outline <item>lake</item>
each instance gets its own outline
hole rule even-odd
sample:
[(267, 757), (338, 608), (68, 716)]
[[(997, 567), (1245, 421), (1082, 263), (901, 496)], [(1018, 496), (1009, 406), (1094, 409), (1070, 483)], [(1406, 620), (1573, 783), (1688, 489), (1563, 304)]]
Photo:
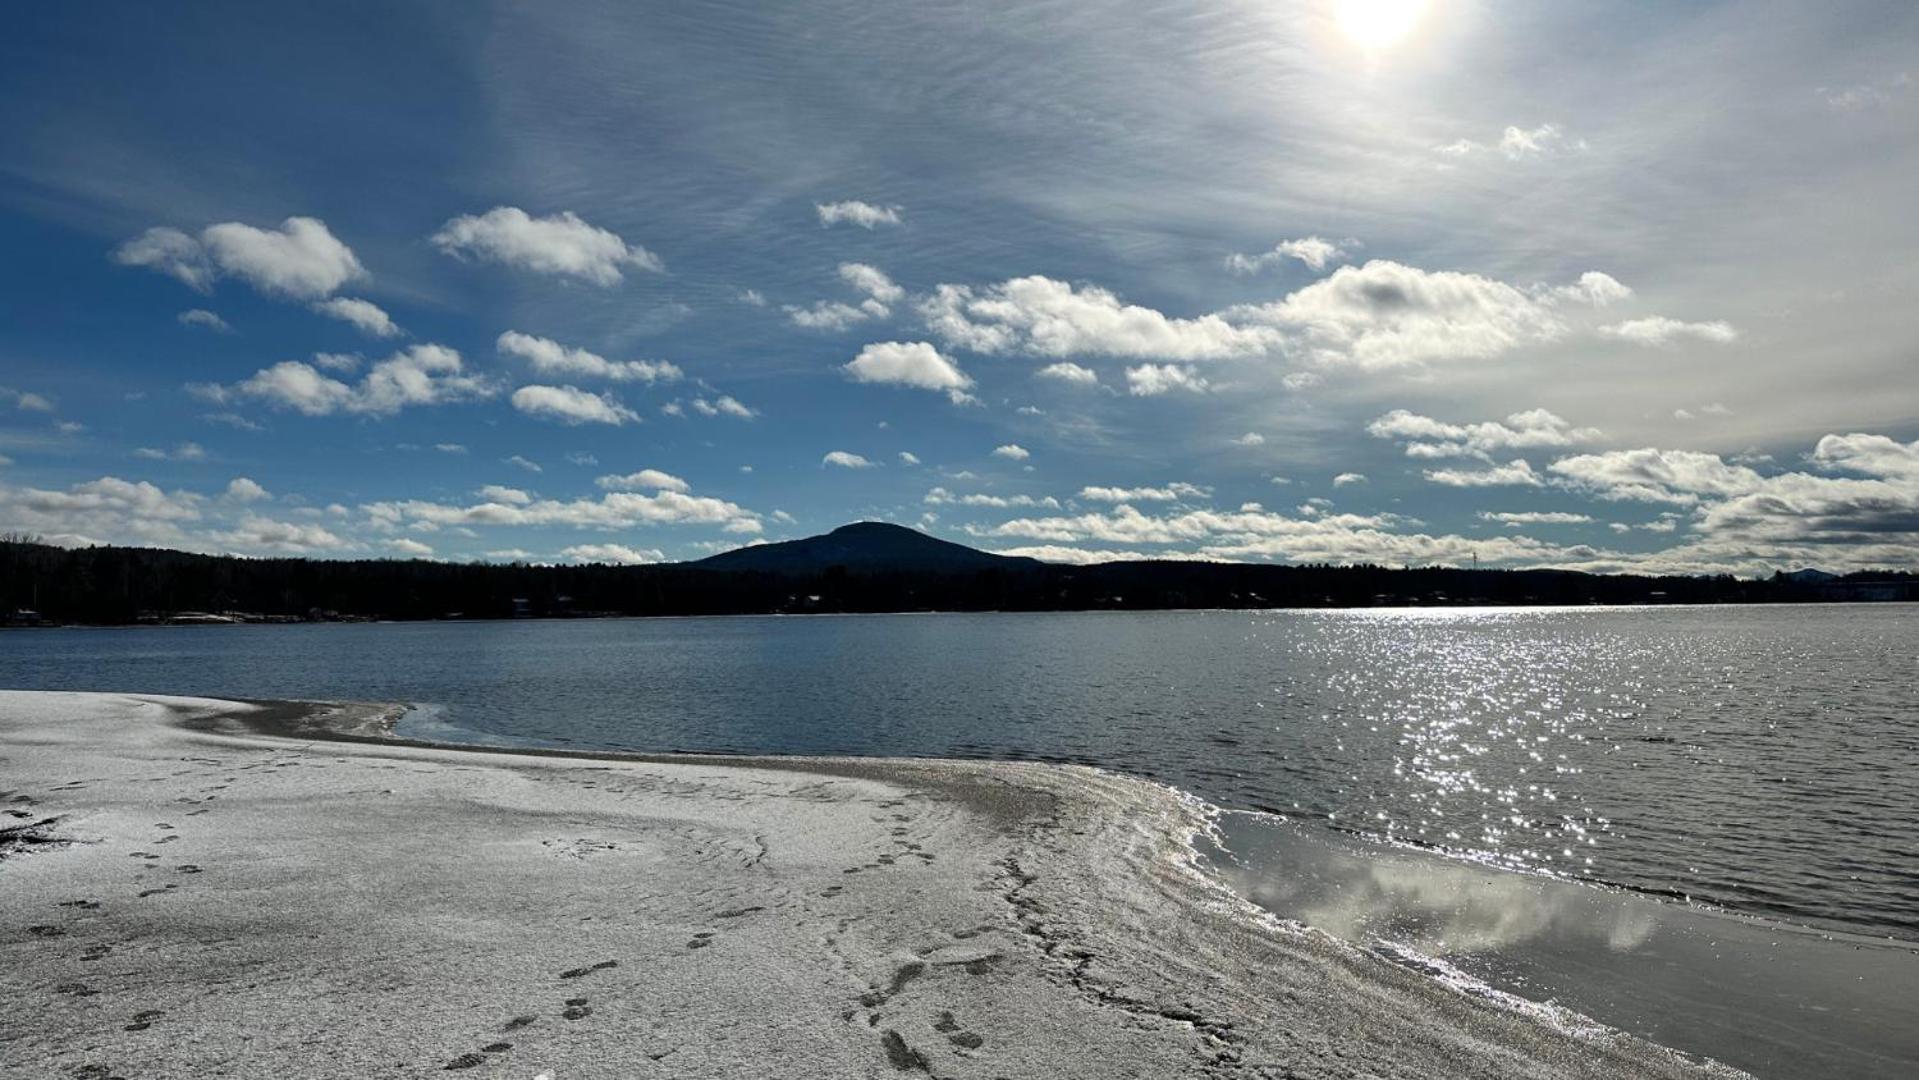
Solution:
[[(1891, 604), (1729, 608), (1389, 609), (1334, 611), (930, 615), (46, 630), (0, 634), (0, 684), (11, 688), (116, 690), (220, 696), (356, 698), (421, 702), (402, 733), (475, 742), (635, 750), (1017, 758), (1087, 763), (1164, 781), (1267, 824), (1226, 830), (1252, 861), (1238, 887), (1290, 918), (1328, 910), (1325, 899), (1274, 888), (1276, 865), (1311, 866), (1318, 880), (1353, 881), (1351, 850), (1448, 856), (1435, 865), (1509, 869), (1701, 902), (1889, 949), (1907, 980), (1919, 931), (1919, 607)], [(1341, 845), (1348, 861), (1271, 839), (1277, 825)], [(1478, 973), (1499, 983), (1526, 950), (1509, 945)]]

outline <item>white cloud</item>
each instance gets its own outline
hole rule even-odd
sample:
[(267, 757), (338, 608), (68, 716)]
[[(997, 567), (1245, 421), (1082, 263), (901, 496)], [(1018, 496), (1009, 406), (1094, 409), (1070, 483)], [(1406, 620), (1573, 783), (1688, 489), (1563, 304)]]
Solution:
[(1600, 327), (1599, 334), (1641, 346), (1664, 346), (1687, 340), (1726, 345), (1738, 339), (1738, 330), (1724, 321), (1688, 322), (1657, 315)]
[(1366, 475), (1355, 472), (1345, 472), (1335, 476), (1332, 481), (1334, 487), (1342, 487), (1357, 484), (1367, 483), (1368, 479)]
[(1055, 497), (1026, 495), (1002, 496), (982, 493), (956, 494), (943, 487), (935, 487), (928, 491), (922, 501), (929, 505), (953, 505), (990, 508), (1034, 508), (1059, 509), (1060, 503)]
[(1016, 461), (1024, 461), (1031, 457), (1030, 451), (1016, 444), (1004, 444), (994, 449), (991, 455)]
[(507, 505), (528, 505), (535, 497), (527, 491), (509, 486), (488, 484), (478, 489), (478, 495), (487, 501)]
[(606, 288), (620, 283), (626, 266), (661, 273), (665, 268), (659, 257), (639, 244), (630, 245), (616, 233), (589, 224), (570, 211), (535, 218), (519, 208), (501, 206), (478, 216), (455, 217), (430, 239), (445, 254), (494, 262), (542, 274), (577, 278)]
[(600, 529), (625, 529), (643, 525), (714, 525), (731, 532), (759, 532), (761, 527), (758, 515), (729, 501), (674, 491), (661, 491), (651, 494), (608, 492), (599, 497), (568, 500), (536, 499), (523, 505), (491, 501), (465, 506), (416, 500), (369, 503), (361, 507), (371, 521), (392, 527), (407, 523), (440, 526), (563, 526)]
[(1589, 515), (1578, 513), (1551, 511), (1492, 512), (1482, 511), (1477, 515), (1481, 519), (1500, 523), (1510, 527), (1544, 524), (1575, 524), (1590, 523), (1595, 520)]
[(665, 553), (656, 549), (639, 549), (615, 543), (600, 544), (583, 544), (570, 546), (560, 551), (563, 557), (577, 562), (622, 565), (641, 565), (658, 563), (666, 561)]
[(535, 473), (543, 472), (543, 466), (518, 454), (502, 459), (503, 463), (514, 465), (527, 471)]
[(1117, 503), (1145, 502), (1168, 502), (1183, 499), (1198, 499), (1210, 496), (1211, 489), (1184, 482), (1175, 482), (1162, 487), (1143, 487), (1127, 488), (1103, 486), (1084, 486), (1078, 494), (1079, 498), (1094, 501)]
[(1560, 447), (1590, 441), (1602, 435), (1596, 428), (1573, 428), (1568, 421), (1543, 408), (1509, 414), (1503, 422), (1493, 421), (1465, 424), (1452, 424), (1398, 408), (1372, 421), (1365, 430), (1372, 436), (1401, 442), (1408, 456), (1421, 458), (1476, 457), (1489, 460), (1492, 453), (1503, 450), (1540, 447)]
[(196, 238), (174, 228), (154, 227), (117, 248), (112, 258), (122, 265), (146, 267), (170, 275), (201, 292), (209, 291), (219, 275), (242, 278), (265, 294), (300, 300), (319, 300), (347, 283), (364, 278), (367, 274), (350, 248), (332, 235), (325, 224), (317, 219), (297, 216), (287, 218), (278, 229), (262, 229), (232, 221), (208, 226)]
[(116, 249), (111, 257), (121, 265), (147, 268), (169, 275), (201, 293), (210, 291), (216, 273), (200, 241), (180, 230), (168, 227), (153, 227)]
[(566, 424), (601, 423), (618, 426), (629, 422), (640, 423), (639, 416), (610, 395), (593, 393), (568, 385), (556, 386), (534, 384), (521, 387), (511, 395), (511, 404), (518, 410), (527, 415), (556, 420)]
[(898, 206), (882, 206), (856, 200), (845, 200), (836, 202), (816, 204), (815, 208), (820, 224), (824, 227), (845, 223), (859, 226), (870, 230), (881, 225), (900, 225), (902, 220), (902, 208)]
[(1428, 481), (1446, 486), (1460, 487), (1515, 486), (1539, 486), (1543, 484), (1541, 476), (1522, 458), (1503, 465), (1496, 465), (1483, 470), (1440, 469), (1427, 471), (1423, 474)]
[(898, 457), (902, 464), (909, 466), (916, 466), (921, 464), (921, 460), (913, 453), (906, 451), (900, 451)]
[(1035, 372), (1035, 376), (1078, 385), (1096, 385), (1099, 381), (1097, 373), (1091, 369), (1071, 362), (1056, 362), (1040, 368)]
[(969, 526), (968, 531), (982, 537), (1031, 539), (1048, 544), (1107, 543), (1129, 545), (1182, 545), (1159, 558), (1176, 554), (1226, 560), (1269, 560), (1300, 562), (1466, 565), (1477, 555), (1484, 562), (1492, 564), (1546, 564), (1590, 560), (1611, 555), (1589, 547), (1549, 545), (1520, 535), (1479, 538), (1390, 532), (1392, 517), (1324, 514), (1296, 517), (1259, 510), (1222, 511), (1206, 509), (1154, 517), (1124, 504), (1108, 512), (1044, 518), (1017, 519), (992, 526)]
[(1418, 366), (1434, 362), (1490, 359), (1523, 346), (1557, 340), (1568, 331), (1561, 309), (1570, 302), (1603, 306), (1631, 292), (1611, 277), (1595, 271), (1584, 274), (1575, 285), (1526, 290), (1476, 274), (1451, 271), (1428, 271), (1386, 260), (1372, 260), (1360, 266), (1346, 266), (1274, 303), (1230, 308), (1225, 315), (1248, 328), (1284, 336), (1286, 353), (1316, 366), (1380, 370)]
[(839, 301), (820, 301), (809, 307), (787, 305), (783, 309), (794, 324), (803, 328), (832, 331), (839, 331), (872, 318), (886, 316), (891, 312), (882, 304), (870, 300), (858, 307)]
[(834, 450), (825, 454), (822, 459), (822, 464), (851, 469), (862, 469), (876, 467), (874, 463), (860, 455), (842, 450)]
[(21, 411), (52, 412), (54, 408), (53, 402), (41, 394), (0, 387), (0, 401), (10, 401)]
[(1198, 393), (1204, 393), (1210, 386), (1208, 379), (1198, 375), (1195, 368), (1189, 365), (1164, 364), (1160, 365), (1148, 364), (1126, 369), (1125, 375), (1130, 395), (1142, 397), (1157, 396), (1176, 390)]
[(496, 387), (483, 377), (464, 374), (458, 351), (435, 344), (413, 345), (375, 364), (355, 386), (324, 375), (313, 366), (299, 361), (283, 361), (231, 387), (200, 387), (200, 393), (222, 399), (232, 395), (256, 398), (278, 407), (290, 408), (312, 417), (341, 412), (373, 416), (389, 416), (408, 406), (444, 404), (485, 399), (497, 393)]
[(1248, 432), (1232, 440), (1234, 445), (1245, 447), (1255, 447), (1263, 445), (1266, 441), (1264, 436), (1256, 432)]
[(434, 444), (434, 449), (443, 453), (463, 455), (468, 452), (467, 448), (464, 444), (442, 442)]
[(244, 503), (270, 499), (272, 495), (261, 485), (248, 477), (235, 477), (228, 484), (224, 495), (230, 500)]
[(1270, 251), (1254, 255), (1232, 254), (1225, 259), (1226, 268), (1236, 273), (1252, 274), (1285, 260), (1296, 260), (1315, 272), (1322, 270), (1332, 262), (1346, 258), (1348, 253), (1336, 244), (1316, 236), (1281, 241)]
[(646, 468), (629, 474), (600, 476), (596, 482), (599, 487), (609, 490), (632, 490), (643, 489), (688, 492), (692, 488), (685, 480), (660, 470)]
[(690, 403), (694, 410), (704, 416), (729, 416), (741, 419), (754, 419), (758, 413), (729, 395), (720, 395), (710, 401), (705, 398), (693, 398)]
[(397, 538), (386, 541), (386, 547), (402, 555), (417, 558), (428, 558), (434, 556), (434, 549), (429, 545), (417, 540), (409, 538)]
[(1886, 479), (1919, 480), (1919, 440), (1903, 444), (1883, 435), (1853, 433), (1845, 435), (1826, 435), (1819, 440), (1809, 459), (1823, 468), (1848, 471)]
[(867, 296), (856, 306), (844, 302), (822, 300), (809, 307), (786, 305), (783, 309), (794, 324), (804, 328), (837, 331), (868, 320), (888, 318), (893, 313), (889, 305), (905, 297), (905, 291), (882, 271), (869, 265), (849, 262), (840, 264), (837, 271), (843, 281)]
[(1571, 137), (1556, 123), (1544, 123), (1529, 129), (1508, 125), (1495, 143), (1487, 144), (1464, 138), (1435, 148), (1437, 152), (1452, 158), (1466, 158), (1490, 151), (1495, 151), (1512, 161), (1548, 158), (1583, 152), (1590, 148), (1584, 139)]
[(539, 373), (552, 376), (574, 376), (606, 379), (612, 381), (634, 381), (647, 383), (676, 381), (683, 376), (682, 370), (672, 363), (663, 361), (611, 361), (585, 349), (566, 346), (552, 340), (510, 330), (500, 334), (495, 346), (501, 354), (523, 358)]
[(354, 354), (316, 352), (312, 358), (312, 365), (322, 369), (343, 374), (357, 372), (363, 363), (362, 358)]
[(190, 309), (179, 313), (176, 317), (180, 325), (188, 327), (199, 327), (223, 334), (230, 334), (234, 332), (232, 327), (217, 313), (204, 309)]
[(1693, 505), (1705, 497), (1728, 497), (1753, 492), (1763, 485), (1762, 476), (1749, 467), (1729, 464), (1716, 455), (1700, 452), (1644, 448), (1574, 456), (1557, 460), (1547, 468), (1570, 486), (1606, 499)]
[(337, 552), (354, 546), (350, 541), (319, 525), (286, 522), (248, 514), (233, 528), (209, 532), (208, 538), (218, 545), (245, 553), (262, 552), (297, 555)]
[(973, 380), (962, 372), (954, 362), (939, 352), (932, 344), (924, 342), (880, 342), (866, 345), (855, 358), (841, 369), (857, 382), (904, 386), (963, 395), (973, 384)]
[(885, 304), (895, 303), (905, 297), (905, 290), (899, 286), (884, 272), (867, 264), (850, 262), (839, 264), (838, 274), (846, 283), (875, 300)]
[(383, 309), (368, 301), (355, 298), (337, 297), (313, 303), (312, 308), (318, 313), (350, 323), (368, 335), (380, 338), (400, 337), (404, 332)]
[(1276, 345), (1276, 335), (1263, 328), (1240, 328), (1216, 314), (1181, 320), (1149, 308), (1122, 303), (1113, 292), (1091, 285), (1078, 286), (1036, 275), (979, 288), (944, 283), (918, 305), (928, 328), (949, 345), (984, 353), (1018, 352), (1047, 357), (1095, 356), (1186, 361), (1259, 356)]
[(199, 444), (192, 442), (182, 442), (171, 450), (159, 448), (143, 447), (134, 450), (134, 456), (142, 459), (160, 461), (202, 461), (207, 457), (206, 451)]

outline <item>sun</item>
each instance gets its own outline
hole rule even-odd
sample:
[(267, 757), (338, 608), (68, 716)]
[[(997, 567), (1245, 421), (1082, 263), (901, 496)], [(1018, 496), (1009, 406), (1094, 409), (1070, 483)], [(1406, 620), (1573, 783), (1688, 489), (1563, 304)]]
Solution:
[(1417, 25), (1429, 4), (1429, 0), (1335, 0), (1336, 14), (1341, 27), (1354, 42), (1368, 50), (1382, 50), (1395, 44), (1407, 36)]

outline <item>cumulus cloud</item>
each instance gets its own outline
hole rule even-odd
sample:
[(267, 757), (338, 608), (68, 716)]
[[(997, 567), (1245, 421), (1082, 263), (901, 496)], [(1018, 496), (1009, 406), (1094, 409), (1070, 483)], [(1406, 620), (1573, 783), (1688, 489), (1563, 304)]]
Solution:
[(256, 399), (311, 416), (345, 413), (373, 416), (390, 416), (407, 407), (481, 400), (493, 396), (498, 390), (487, 378), (465, 374), (459, 352), (439, 344), (421, 344), (404, 349), (377, 363), (354, 385), (321, 373), (315, 366), (299, 361), (285, 361), (262, 370), (232, 387), (202, 386), (194, 388), (203, 396), (223, 401), (236, 396)]
[(621, 565), (642, 565), (658, 563), (666, 561), (665, 553), (657, 549), (640, 549), (616, 543), (582, 544), (566, 547), (560, 552), (563, 557), (576, 562)]
[(38, 393), (23, 391), (7, 387), (0, 387), (0, 401), (11, 402), (18, 410), (36, 412), (52, 412), (54, 408), (53, 402), (48, 398)]
[(943, 487), (934, 487), (927, 492), (922, 501), (929, 505), (951, 505), (990, 508), (1034, 508), (1057, 509), (1062, 505), (1055, 497), (1025, 495), (1003, 496), (981, 493), (957, 494)]
[(1712, 453), (1644, 448), (1571, 456), (1554, 461), (1547, 468), (1569, 486), (1605, 499), (1693, 505), (1705, 497), (1726, 497), (1750, 492), (1761, 486), (1762, 476), (1749, 467), (1730, 464)]
[(322, 300), (346, 283), (364, 278), (367, 274), (350, 248), (334, 236), (318, 218), (288, 217), (277, 229), (263, 229), (237, 222), (218, 223), (202, 230), (198, 238), (169, 227), (154, 227), (116, 249), (112, 258), (122, 265), (145, 267), (172, 276), (200, 292), (209, 292), (217, 276), (239, 277), (263, 293), (298, 300)]
[(1130, 394), (1139, 397), (1159, 396), (1176, 390), (1203, 394), (1211, 384), (1190, 365), (1162, 364), (1147, 364), (1126, 369), (1125, 376)]
[(450, 220), (430, 240), (447, 255), (493, 262), (546, 275), (576, 278), (606, 288), (622, 282), (626, 267), (662, 273), (665, 265), (657, 255), (638, 244), (630, 244), (612, 231), (589, 224), (569, 210), (537, 218), (518, 208), (501, 206), (478, 216), (461, 216)]
[(1046, 357), (1096, 356), (1187, 361), (1259, 356), (1275, 345), (1276, 335), (1261, 328), (1241, 328), (1214, 314), (1188, 319), (1170, 317), (1154, 309), (1122, 303), (1113, 292), (1091, 285), (1080, 286), (1034, 274), (977, 289), (966, 285), (941, 284), (918, 305), (927, 327), (947, 344), (981, 353), (1017, 352)]
[(1525, 459), (1519, 459), (1482, 470), (1441, 469), (1425, 471), (1424, 475), (1428, 481), (1446, 486), (1457, 487), (1518, 486), (1541, 486), (1544, 481)]
[(875, 463), (857, 454), (841, 450), (834, 450), (825, 454), (822, 459), (822, 465), (832, 466), (850, 469), (863, 469), (875, 467)]
[(1348, 253), (1336, 244), (1316, 236), (1281, 241), (1268, 252), (1251, 255), (1237, 253), (1229, 255), (1225, 261), (1226, 268), (1236, 273), (1253, 274), (1285, 260), (1294, 260), (1317, 272), (1333, 262), (1346, 258)]
[(884, 272), (867, 264), (850, 262), (839, 264), (838, 275), (849, 285), (883, 304), (895, 303), (904, 298), (905, 290), (897, 284)]
[(634, 360), (611, 361), (586, 349), (566, 346), (549, 339), (510, 330), (501, 334), (496, 341), (496, 348), (501, 354), (524, 359), (538, 373), (551, 376), (568, 376), (649, 383), (676, 381), (683, 376), (682, 370), (671, 362)]
[(1569, 512), (1550, 511), (1491, 512), (1483, 511), (1478, 514), (1480, 519), (1500, 523), (1513, 528), (1529, 525), (1550, 524), (1575, 524), (1590, 523), (1595, 520), (1589, 515)]
[(235, 477), (228, 483), (224, 495), (230, 500), (243, 503), (259, 501), (270, 499), (272, 495), (261, 485), (248, 477)]
[(1462, 424), (1449, 423), (1398, 408), (1373, 420), (1365, 430), (1373, 437), (1401, 442), (1408, 456), (1421, 458), (1472, 457), (1487, 459), (1495, 452), (1513, 449), (1567, 446), (1596, 439), (1602, 434), (1595, 428), (1574, 428), (1568, 421), (1543, 408), (1509, 414), (1504, 420)]
[(381, 338), (401, 336), (404, 332), (390, 317), (387, 312), (371, 302), (355, 298), (338, 297), (313, 303), (312, 307), (315, 312), (349, 323), (370, 336)]
[(1243, 447), (1255, 447), (1263, 445), (1266, 441), (1264, 436), (1256, 432), (1247, 432), (1233, 439), (1232, 444)]
[(348, 540), (318, 524), (289, 522), (248, 514), (231, 528), (211, 531), (208, 536), (213, 542), (225, 548), (243, 553), (269, 553), (297, 555), (335, 553), (355, 546)]
[(1695, 341), (1716, 344), (1728, 344), (1738, 339), (1738, 332), (1732, 325), (1723, 321), (1688, 322), (1661, 316), (1652, 316), (1600, 327), (1599, 334), (1641, 346), (1666, 346), (1685, 341)]
[(648, 468), (621, 475), (608, 475), (599, 477), (596, 482), (599, 487), (609, 490), (637, 490), (641, 489), (686, 492), (691, 490), (690, 484), (683, 479), (660, 470)]
[(1156, 516), (1123, 504), (1109, 511), (1067, 516), (1016, 519), (991, 526), (968, 526), (968, 532), (980, 537), (1027, 539), (1054, 546), (1090, 542), (1126, 545), (1131, 552), (1145, 545), (1179, 545), (1178, 554), (1214, 559), (1301, 562), (1465, 565), (1477, 555), (1483, 563), (1534, 565), (1591, 561), (1611, 554), (1590, 547), (1552, 545), (1522, 536), (1475, 538), (1394, 532), (1392, 517), (1322, 514), (1295, 517), (1257, 509), (1231, 511), (1200, 509)]
[(902, 207), (878, 205), (857, 200), (846, 200), (836, 202), (816, 204), (815, 209), (820, 223), (824, 228), (840, 224), (850, 224), (871, 230), (882, 225), (896, 226), (902, 223)]
[(568, 385), (556, 386), (533, 384), (516, 389), (510, 398), (514, 408), (527, 415), (554, 420), (570, 425), (600, 423), (618, 426), (629, 422), (640, 423), (640, 417), (609, 394), (597, 394)]
[(180, 443), (171, 449), (144, 447), (134, 450), (134, 456), (142, 459), (160, 461), (201, 461), (207, 457), (206, 451), (198, 443), (188, 441)]
[(1174, 482), (1162, 487), (1142, 487), (1086, 486), (1079, 491), (1078, 497), (1084, 500), (1117, 503), (1146, 502), (1169, 502), (1184, 499), (1200, 499), (1210, 496), (1211, 489), (1184, 482)]
[(924, 342), (881, 342), (866, 345), (855, 358), (841, 368), (847, 375), (858, 382), (904, 386), (944, 392), (961, 397), (973, 386), (973, 381), (950, 359), (939, 352), (932, 344)]
[(837, 271), (842, 280), (866, 296), (857, 306), (839, 301), (822, 300), (809, 307), (786, 305), (783, 309), (794, 324), (804, 328), (837, 331), (871, 319), (891, 317), (891, 305), (905, 297), (905, 290), (879, 269), (863, 263), (841, 263)]
[(477, 492), (484, 500), (509, 505), (525, 505), (533, 502), (534, 496), (525, 490), (508, 486), (489, 484), (481, 487)]
[(1071, 362), (1057, 362), (1039, 368), (1034, 374), (1038, 377), (1083, 386), (1097, 385), (1099, 381), (1097, 373), (1091, 369)]
[(758, 415), (757, 411), (745, 405), (729, 395), (720, 395), (710, 400), (703, 398), (693, 398), (689, 403), (695, 412), (707, 417), (726, 416), (742, 419), (753, 419)]
[(386, 541), (386, 547), (402, 555), (415, 558), (431, 558), (434, 554), (434, 549), (429, 545), (412, 538), (396, 538)]
[(537, 473), (543, 472), (543, 466), (523, 456), (516, 454), (503, 459), (503, 463), (510, 464), (530, 472)]
[(1024, 461), (1031, 457), (1031, 452), (1017, 444), (1005, 444), (995, 448), (992, 452), (994, 456), (1016, 461)]
[(1334, 487), (1342, 487), (1357, 484), (1365, 483), (1369, 480), (1366, 475), (1355, 472), (1344, 472), (1335, 476), (1332, 481)]
[(1526, 345), (1554, 341), (1569, 331), (1562, 310), (1569, 304), (1604, 305), (1629, 294), (1627, 288), (1602, 272), (1587, 272), (1574, 285), (1525, 289), (1476, 274), (1452, 271), (1428, 271), (1387, 260), (1372, 260), (1360, 266), (1346, 266), (1274, 303), (1230, 308), (1226, 315), (1249, 330), (1259, 329), (1283, 339), (1287, 353), (1316, 366), (1383, 370), (1450, 361), (1490, 359)]
[(1810, 460), (1823, 468), (1847, 471), (1887, 479), (1919, 480), (1919, 440), (1904, 444), (1884, 435), (1854, 433), (1843, 435), (1827, 435), (1821, 438), (1810, 455)]
[(898, 456), (901, 463), (908, 466), (916, 466), (921, 464), (921, 460), (913, 453), (906, 451), (899, 451)]
[(230, 334), (234, 332), (232, 327), (217, 313), (204, 309), (190, 309), (179, 313), (176, 317), (180, 325), (188, 327), (199, 327), (223, 334)]
[(595, 529), (625, 529), (647, 525), (710, 525), (735, 533), (758, 533), (762, 528), (759, 515), (729, 501), (664, 489), (651, 494), (618, 491), (591, 498), (566, 500), (538, 499), (522, 503), (487, 501), (466, 506), (417, 500), (368, 503), (361, 508), (372, 523), (389, 528), (424, 525), (439, 527), (468, 526), (564, 526)]

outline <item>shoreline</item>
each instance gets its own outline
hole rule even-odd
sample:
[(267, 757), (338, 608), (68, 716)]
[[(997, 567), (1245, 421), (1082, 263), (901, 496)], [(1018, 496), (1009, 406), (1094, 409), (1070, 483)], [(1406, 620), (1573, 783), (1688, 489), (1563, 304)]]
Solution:
[(18, 1007), (0, 1023), (0, 1062), (19, 1076), (201, 1075), (223, 1069), (288, 1076), (417, 1075), (484, 1066), (493, 1075), (733, 1075), (770, 1066), (795, 1075), (936, 1075), (1495, 1076), (1743, 1076), (1549, 1009), (1447, 988), (1327, 936), (1280, 922), (1202, 871), (1186, 838), (1207, 826), (1204, 805), (1160, 785), (1077, 766), (913, 759), (748, 757), (472, 747), (392, 738), (396, 707), (40, 692), (0, 692), (0, 790), (37, 818), (53, 817), (68, 847), (0, 860), (9, 962), (0, 987)]

